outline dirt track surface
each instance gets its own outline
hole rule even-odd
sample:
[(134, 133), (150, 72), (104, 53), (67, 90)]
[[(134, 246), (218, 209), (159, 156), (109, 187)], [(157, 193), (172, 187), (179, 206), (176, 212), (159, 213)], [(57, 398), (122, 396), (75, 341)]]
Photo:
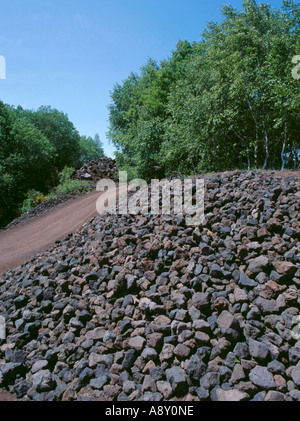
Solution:
[[(73, 232), (89, 219), (97, 214), (96, 205), (96, 201), (102, 193), (93, 190), (93, 192), (65, 203), (37, 217), (25, 224), (21, 224), (16, 227), (0, 233), (0, 274), (21, 264), (33, 257), (37, 253), (47, 248), (57, 240), (62, 240), (69, 232)], [(113, 193), (106, 193), (104, 195), (111, 197)]]

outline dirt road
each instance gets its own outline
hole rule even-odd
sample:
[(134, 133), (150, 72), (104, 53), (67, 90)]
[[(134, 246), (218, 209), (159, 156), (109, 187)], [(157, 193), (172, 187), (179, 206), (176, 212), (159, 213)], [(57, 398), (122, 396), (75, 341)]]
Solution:
[[(96, 205), (96, 201), (102, 193), (94, 191), (84, 196), (69, 201), (35, 218), (31, 221), (25, 224), (18, 225), (14, 228), (4, 231), (0, 235), (0, 274), (23, 263), (39, 252), (47, 248), (57, 240), (63, 239), (69, 232), (73, 232), (78, 228), (86, 221), (97, 214)], [(106, 193), (106, 197), (111, 197), (113, 193)], [(121, 194), (121, 191), (117, 193)]]

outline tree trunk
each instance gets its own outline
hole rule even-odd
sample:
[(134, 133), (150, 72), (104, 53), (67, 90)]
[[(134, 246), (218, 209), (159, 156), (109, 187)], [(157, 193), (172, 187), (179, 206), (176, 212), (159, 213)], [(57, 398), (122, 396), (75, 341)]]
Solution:
[(257, 142), (254, 146), (254, 164), (256, 170), (258, 166), (257, 161), (258, 149), (258, 145)]
[(249, 155), (249, 151), (247, 147), (247, 157), (248, 167), (248, 171), (250, 171), (251, 167), (250, 156)]
[(251, 164), (250, 160), (249, 149), (247, 143), (243, 137), (236, 132), (234, 128), (232, 128), (232, 129), (235, 134), (242, 142), (246, 149), (247, 156), (248, 168), (248, 172), (251, 168)]
[(295, 170), (300, 168), (300, 161), (298, 167), (297, 166), (298, 150), (296, 147), (293, 149), (294, 155), (294, 168)]
[(256, 169), (258, 167), (257, 162), (257, 158), (258, 140), (258, 126), (257, 121), (254, 114), (252, 106), (250, 101), (249, 96), (247, 96), (247, 100), (248, 106), (249, 109), (255, 125), (255, 135), (256, 143), (254, 146), (254, 165)]
[(266, 137), (265, 140), (265, 160), (263, 166), (264, 171), (267, 168), (269, 156), (268, 145), (268, 141)]
[(193, 156), (191, 156), (191, 159), (190, 157), (193, 169), (194, 175), (196, 175), (196, 172), (195, 167), (193, 161)]
[(281, 170), (284, 170), (285, 166), (285, 160), (284, 156), (285, 148), (286, 145), (284, 141), (281, 153), (281, 159), (282, 163)]
[(284, 155), (286, 146), (287, 134), (287, 125), (285, 121), (285, 129), (284, 140), (281, 153), (281, 159), (282, 163), (281, 170), (284, 170), (285, 164), (285, 159)]
[(262, 119), (264, 131), (265, 139), (265, 161), (263, 165), (263, 169), (265, 170), (267, 168), (269, 156), (269, 144), (268, 133), (266, 127), (264, 111), (264, 106), (263, 108)]

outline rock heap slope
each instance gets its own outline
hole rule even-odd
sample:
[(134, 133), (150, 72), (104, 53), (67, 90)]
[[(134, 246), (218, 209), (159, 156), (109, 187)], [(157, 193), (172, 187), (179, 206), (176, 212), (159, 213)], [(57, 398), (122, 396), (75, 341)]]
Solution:
[(300, 400), (300, 336), (297, 332), (297, 317), (300, 313), (300, 214), (299, 179), (290, 177), (283, 180), (268, 173), (235, 171), (205, 178), (205, 223), (199, 227), (186, 226), (185, 217), (170, 215), (112, 215), (95, 217), (62, 242), (23, 265), (2, 275), (0, 279), (0, 314), (6, 318), (7, 338), (0, 342), (0, 386), (13, 393), (21, 400), (70, 400), (133, 401), (210, 400), (214, 401), (245, 400)]
[(98, 181), (104, 178), (110, 178), (114, 179), (118, 175), (116, 163), (114, 159), (108, 157), (104, 157), (97, 160), (93, 160), (89, 162), (84, 164), (81, 168), (75, 171), (72, 175), (72, 179), (77, 179), (89, 181), (95, 184)]

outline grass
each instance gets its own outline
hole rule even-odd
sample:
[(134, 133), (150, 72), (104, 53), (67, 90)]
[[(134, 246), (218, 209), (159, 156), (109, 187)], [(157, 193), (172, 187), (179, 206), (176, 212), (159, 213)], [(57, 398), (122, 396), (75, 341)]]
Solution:
[(81, 193), (88, 192), (90, 189), (90, 185), (87, 181), (81, 180), (72, 180), (68, 181), (58, 185), (47, 197), (47, 199), (51, 199), (56, 198), (60, 196), (65, 195), (71, 192)]

